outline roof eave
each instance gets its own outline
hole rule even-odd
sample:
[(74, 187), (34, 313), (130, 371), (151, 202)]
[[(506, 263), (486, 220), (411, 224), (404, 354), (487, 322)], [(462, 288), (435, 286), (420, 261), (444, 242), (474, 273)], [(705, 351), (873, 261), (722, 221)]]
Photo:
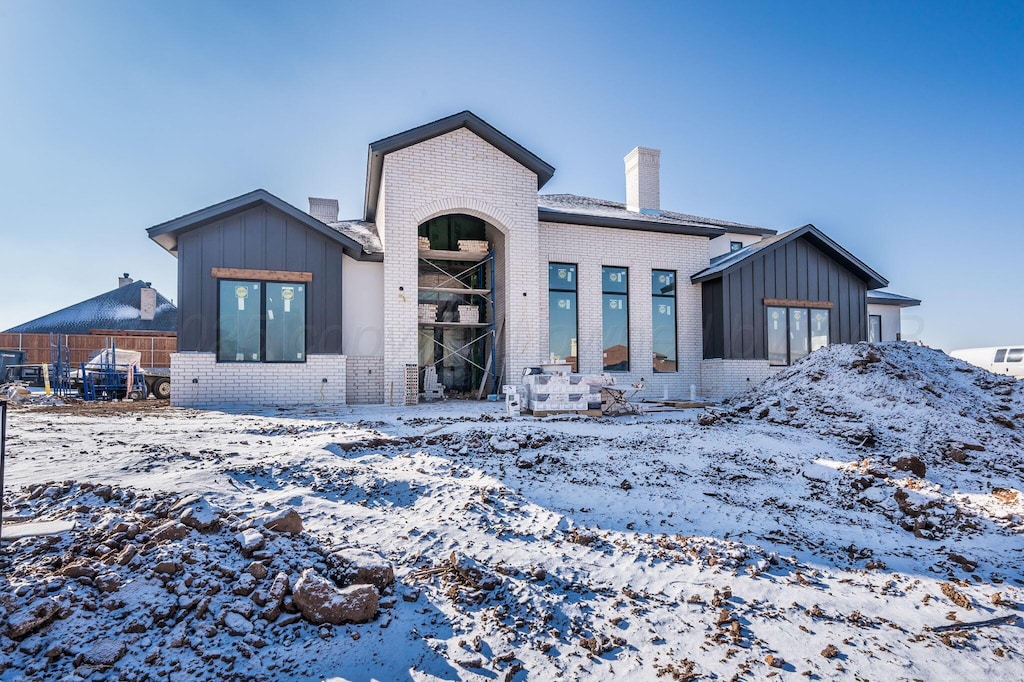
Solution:
[(904, 297), (900, 299), (880, 298), (873, 297), (869, 292), (867, 299), (868, 304), (897, 307), (901, 308), (921, 306), (922, 301), (908, 297)]
[(691, 277), (691, 283), (700, 283), (723, 277), (744, 263), (748, 258), (760, 253), (775, 249), (798, 238), (806, 236), (819, 246), (830, 252), (830, 256), (837, 260), (846, 261), (847, 267), (858, 272), (867, 285), (868, 290), (883, 288), (889, 284), (888, 280), (880, 275), (822, 232), (812, 224), (808, 224), (800, 228), (794, 230), (766, 248), (752, 251), (746, 256), (716, 271), (697, 273)]
[(384, 157), (388, 154), (462, 128), (466, 128), (537, 175), (537, 189), (542, 188), (554, 174), (555, 168), (524, 147), (471, 112), (467, 110), (370, 143), (368, 150), (366, 188), (364, 202), (364, 220), (375, 222)]
[(345, 253), (351, 257), (361, 259), (364, 253), (362, 246), (354, 240), (340, 233), (313, 217), (263, 189), (258, 189), (248, 193), (193, 212), (147, 229), (148, 236), (171, 254), (177, 257), (177, 239), (180, 234), (193, 230), (252, 208), (261, 204), (269, 205), (326, 237), (340, 243)]
[(687, 235), (700, 236), (711, 238), (723, 235), (726, 231), (722, 228), (702, 227), (642, 220), (560, 212), (555, 210), (538, 208), (538, 217), (540, 221), (566, 224), (657, 232)]

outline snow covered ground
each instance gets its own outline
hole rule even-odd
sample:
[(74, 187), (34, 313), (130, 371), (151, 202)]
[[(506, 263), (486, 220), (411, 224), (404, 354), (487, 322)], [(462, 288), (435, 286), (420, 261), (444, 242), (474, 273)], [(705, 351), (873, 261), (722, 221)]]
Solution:
[[(1024, 595), (1024, 386), (906, 343), (824, 348), (748, 395), (710, 412), (668, 412), (618, 419), (505, 417), (502, 404), (452, 402), (418, 407), (207, 411), (132, 406), (11, 408), (5, 516), (77, 520), (75, 532), (4, 543), (2, 586), (7, 621), (44, 596), (63, 606), (49, 624), (17, 639), (0, 635), (0, 679), (520, 680), (573, 679), (884, 679), (889, 680), (1024, 679), (1024, 626), (1015, 616)], [(346, 547), (374, 551), (393, 565), (396, 582), (384, 590), (378, 617), (367, 624), (317, 626), (295, 616), (241, 623), (215, 601), (207, 614), (196, 615), (187, 585), (154, 576), (152, 564), (115, 564), (118, 585), (89, 609), (80, 608), (98, 578), (73, 580), (59, 571), (122, 522), (169, 509), (182, 494), (226, 510), (225, 524), (244, 529), (268, 511), (294, 508), (305, 526), (303, 535), (269, 538), (260, 561), (295, 582), (305, 565), (322, 565)], [(192, 531), (175, 545), (186, 559), (223, 567), (225, 590), (249, 564), (230, 533)], [(164, 593), (175, 604), (163, 618), (147, 615)], [(955, 627), (1000, 618), (995, 626)]]

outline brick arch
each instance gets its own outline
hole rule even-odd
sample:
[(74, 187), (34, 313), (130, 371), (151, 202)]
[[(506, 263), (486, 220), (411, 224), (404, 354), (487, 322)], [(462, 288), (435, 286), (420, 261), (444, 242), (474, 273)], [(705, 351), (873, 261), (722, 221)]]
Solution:
[(417, 226), (434, 218), (444, 215), (460, 213), (479, 218), (494, 226), (505, 235), (509, 234), (512, 223), (511, 218), (502, 210), (477, 199), (461, 197), (447, 197), (422, 206), (413, 213), (413, 217)]

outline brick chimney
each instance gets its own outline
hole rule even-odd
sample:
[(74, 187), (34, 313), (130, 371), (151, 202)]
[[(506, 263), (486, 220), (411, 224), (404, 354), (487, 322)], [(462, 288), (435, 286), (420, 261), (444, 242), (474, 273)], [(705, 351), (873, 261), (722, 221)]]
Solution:
[(660, 150), (641, 147), (636, 147), (624, 157), (626, 181), (626, 207), (629, 211), (656, 215), (660, 214)]
[(122, 274), (124, 275), (118, 279), (118, 288), (120, 288), (132, 284), (134, 280), (130, 277), (128, 272)]
[(145, 287), (140, 290), (140, 319), (148, 321), (155, 319), (156, 301), (156, 290), (151, 287), (149, 283), (145, 283)]
[(337, 222), (339, 213), (339, 203), (337, 199), (333, 199), (309, 197), (309, 214), (318, 220), (325, 223)]

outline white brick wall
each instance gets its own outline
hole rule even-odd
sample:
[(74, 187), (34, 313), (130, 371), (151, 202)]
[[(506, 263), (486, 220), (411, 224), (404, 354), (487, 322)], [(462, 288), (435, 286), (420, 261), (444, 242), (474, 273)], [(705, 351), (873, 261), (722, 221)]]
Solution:
[(708, 359), (701, 362), (700, 369), (700, 394), (705, 398), (719, 399), (736, 395), (751, 389), (786, 367), (770, 367), (767, 360)]
[(331, 405), (345, 405), (347, 388), (346, 355), (309, 355), (306, 363), (217, 363), (215, 353), (185, 352), (171, 354), (171, 403), (175, 406), (186, 407), (209, 406), (220, 404), (266, 405), (320, 404)]
[(536, 303), (540, 297), (537, 248), (537, 175), (464, 128), (389, 154), (384, 159), (377, 223), (385, 248), (384, 285), (384, 396), (393, 390), (395, 403), (400, 404), (405, 383), (405, 364), (418, 362), (417, 291), (417, 229), (420, 223), (443, 214), (462, 213), (479, 217), (504, 234), (505, 251), (501, 276), (505, 287), (505, 376), (519, 376), (524, 366), (536, 364), (541, 358), (536, 319)]
[(378, 404), (384, 402), (384, 362), (383, 357), (359, 357), (347, 356), (347, 404)]
[[(538, 284), (542, 290), (537, 313), (525, 319), (523, 323), (534, 327), (540, 336), (540, 345), (545, 356), (549, 354), (548, 333), (548, 262), (577, 263), (579, 324), (578, 335), (579, 370), (584, 373), (601, 373), (603, 365), (602, 300), (601, 288), (602, 266), (628, 266), (629, 346), (630, 372), (613, 374), (619, 384), (629, 384), (644, 379), (643, 397), (662, 398), (667, 391), (669, 398), (688, 398), (691, 384), (700, 387), (700, 365), (702, 354), (701, 287), (689, 283), (689, 276), (708, 266), (708, 239), (704, 237), (541, 222), (540, 227), (540, 270)], [(678, 372), (654, 374), (653, 367), (651, 273), (653, 269), (675, 270), (677, 274), (677, 334)]]

